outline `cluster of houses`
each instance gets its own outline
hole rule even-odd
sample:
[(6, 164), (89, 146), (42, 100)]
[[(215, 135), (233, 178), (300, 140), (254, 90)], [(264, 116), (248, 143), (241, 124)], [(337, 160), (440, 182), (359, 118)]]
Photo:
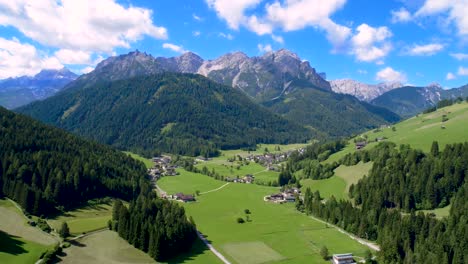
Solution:
[(276, 194), (272, 194), (264, 197), (264, 201), (277, 203), (294, 202), (295, 202), (297, 196), (301, 193), (300, 189), (295, 187), (290, 187), (292, 188), (287, 188), (285, 189), (281, 192)]
[[(246, 157), (245, 159), (249, 161), (257, 163), (267, 167), (268, 170), (275, 171), (279, 171), (279, 167), (274, 165), (285, 161), (286, 161), (294, 151), (292, 150), (286, 152), (280, 153), (268, 153), (256, 155), (251, 154)], [(305, 152), (305, 148), (301, 148), (297, 150), (299, 154), (303, 154)]]
[(171, 158), (170, 156), (162, 155), (164, 156), (157, 157), (153, 157), (152, 160), (154, 164), (153, 168), (148, 169), (148, 174), (154, 179), (152, 180), (156, 180), (163, 176), (173, 176), (177, 175), (176, 169), (177, 167), (170, 164), (171, 162)]
[(254, 182), (255, 176), (251, 175), (252, 174), (248, 174), (243, 177), (238, 177), (234, 178), (226, 177), (224, 180), (228, 182), (241, 183), (245, 183), (250, 184)]
[(167, 198), (182, 202), (191, 202), (196, 201), (196, 200), (194, 195), (185, 194), (181, 193), (178, 193), (171, 195), (169, 197), (165, 197)]

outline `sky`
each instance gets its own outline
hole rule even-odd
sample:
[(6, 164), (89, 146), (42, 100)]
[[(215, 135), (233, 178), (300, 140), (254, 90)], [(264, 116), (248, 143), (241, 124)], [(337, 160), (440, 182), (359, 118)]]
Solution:
[(351, 78), (365, 83), (396, 82), (418, 86), (423, 86), (436, 82), (448, 89), (468, 84), (468, 0), (253, 0), (82, 0), (0, 0), (0, 79), (25, 75), (34, 75), (42, 69), (66, 67), (79, 74), (92, 71), (97, 63), (108, 57), (139, 50), (155, 56), (174, 57), (188, 51), (194, 52), (205, 59), (214, 59), (228, 52), (242, 51), (250, 56), (260, 56), (267, 52), (284, 48), (292, 51), (312, 65), (319, 72), (326, 72), (328, 80)]

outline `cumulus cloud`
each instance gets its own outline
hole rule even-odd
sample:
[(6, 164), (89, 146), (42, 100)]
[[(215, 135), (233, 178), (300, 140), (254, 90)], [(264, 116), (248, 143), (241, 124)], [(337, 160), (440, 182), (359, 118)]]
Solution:
[(90, 52), (80, 51), (81, 50), (76, 51), (67, 49), (61, 49), (56, 52), (55, 51), (55, 56), (64, 64), (89, 64), (91, 61), (91, 56)]
[(445, 19), (447, 24), (454, 24), (457, 28), (459, 36), (468, 36), (468, 16), (465, 14), (468, 14), (468, 0), (426, 0), (421, 8), (416, 12), (415, 16), (420, 17), (437, 15), (441, 15)]
[(201, 35), (201, 32), (199, 31), (193, 31), (192, 34), (194, 37), (197, 37)]
[(398, 10), (392, 10), (391, 13), (392, 16), (391, 21), (393, 23), (404, 23), (408, 22), (412, 20), (412, 16), (411, 13), (405, 8), (403, 7)]
[(390, 67), (387, 67), (377, 72), (376, 76), (376, 80), (378, 81), (389, 82), (398, 82), (405, 83), (407, 80), (406, 76), (404, 73), (397, 71)]
[(227, 22), (228, 26), (232, 29), (237, 30), (242, 26), (259, 35), (272, 34), (275, 29), (281, 29), (285, 32), (299, 30), (308, 27), (315, 27), (325, 31), (327, 38), (335, 48), (342, 46), (345, 40), (347, 40), (351, 34), (351, 29), (345, 26), (339, 25), (330, 19), (331, 15), (344, 6), (347, 0), (330, 0), (326, 1), (316, 0), (291, 0), (282, 2), (278, 1), (271, 1), (265, 4), (264, 9), (265, 14), (261, 17), (247, 14), (249, 9), (259, 8), (257, 7), (263, 0), (206, 0), (209, 7), (215, 10), (218, 16)]
[(456, 77), (453, 73), (449, 72), (448, 74), (447, 72), (446, 79), (447, 80), (452, 80), (456, 79)]
[(381, 58), (382, 59), (388, 55), (392, 48), (391, 44), (388, 40), (392, 35), (391, 31), (386, 27), (379, 27), (375, 28), (370, 26), (366, 24), (362, 24), (357, 27), (357, 33), (351, 39), (351, 54), (355, 55), (359, 61), (372, 62), (374, 61), (381, 62)]
[(164, 43), (162, 46), (163, 48), (171, 50), (178, 53), (184, 53), (188, 51), (186, 50), (181, 46), (170, 43)]
[(264, 45), (262, 44), (258, 44), (257, 46), (258, 50), (262, 53), (270, 52), (273, 51), (272, 46), (269, 44)]
[(468, 68), (467, 68), (460, 66), (458, 69), (458, 70), (457, 74), (461, 76), (468, 76)]
[(86, 74), (94, 70), (94, 67), (88, 66), (84, 68), (79, 71), (83, 74)]
[(444, 45), (437, 43), (431, 43), (433, 44), (420, 45), (416, 45), (416, 44), (411, 47), (407, 49), (406, 53), (409, 55), (416, 56), (428, 56), (433, 55), (444, 49)]
[(63, 65), (57, 58), (48, 56), (40, 53), (33, 45), (26, 43), (21, 43), (17, 38), (9, 39), (0, 38), (0, 79), (25, 75), (33, 75), (44, 69), (59, 69), (63, 67)]
[(449, 55), (458, 60), (464, 60), (468, 59), (468, 54), (464, 53), (452, 53)]
[(117, 47), (129, 48), (130, 44), (146, 36), (158, 39), (167, 39), (167, 28), (154, 25), (152, 19), (152, 10), (130, 6), (126, 8), (112, 0), (77, 1), (71, 0), (22, 0), (12, 1), (0, 0), (0, 25), (14, 27), (28, 37), (46, 46), (62, 49), (110, 53)]

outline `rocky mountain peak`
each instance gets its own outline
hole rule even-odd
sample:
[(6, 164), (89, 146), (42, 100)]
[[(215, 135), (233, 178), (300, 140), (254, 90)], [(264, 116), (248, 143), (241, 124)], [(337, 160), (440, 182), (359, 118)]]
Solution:
[(350, 79), (339, 79), (330, 81), (331, 87), (334, 92), (339, 93), (345, 94), (349, 94), (354, 96), (360, 100), (369, 102), (375, 98), (389, 91), (403, 86), (403, 84), (396, 82), (385, 83), (373, 84), (367, 84), (363, 83)]
[(190, 52), (187, 52), (178, 57), (174, 58), (176, 66), (179, 72), (190, 73), (195, 73), (203, 63), (204, 61), (201, 57), (194, 53)]
[(79, 76), (72, 72), (68, 69), (69, 68), (64, 67), (61, 69), (44, 69), (34, 76), (35, 79), (39, 80), (43, 80), (64, 79), (68, 79), (73, 80), (77, 78)]

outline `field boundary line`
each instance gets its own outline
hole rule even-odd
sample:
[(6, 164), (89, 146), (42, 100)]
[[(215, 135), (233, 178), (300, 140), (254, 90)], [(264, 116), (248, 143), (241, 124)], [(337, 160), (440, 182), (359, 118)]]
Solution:
[(380, 251), (380, 246), (377, 245), (377, 244), (369, 242), (354, 235), (347, 232), (341, 228), (335, 225), (329, 223), (325, 221), (311, 215), (309, 215), (309, 217), (319, 222), (323, 223), (336, 229), (340, 232), (348, 236), (352, 239), (357, 241), (357, 242), (366, 246), (374, 250), (379, 251)]
[(231, 264), (219, 251), (214, 248), (210, 242), (208, 242), (206, 238), (197, 230), (196, 231), (198, 236), (202, 241), (210, 250), (211, 251), (224, 263), (227, 264)]
[(230, 184), (229, 182), (215, 189), (204, 192), (199, 193), (201, 194), (204, 194), (217, 191), (220, 190), (226, 186)]

